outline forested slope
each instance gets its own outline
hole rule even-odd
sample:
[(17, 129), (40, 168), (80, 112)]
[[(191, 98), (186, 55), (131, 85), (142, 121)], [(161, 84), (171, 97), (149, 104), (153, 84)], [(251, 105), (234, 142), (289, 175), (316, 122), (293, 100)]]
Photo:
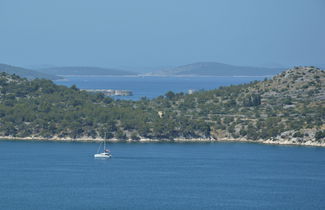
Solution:
[(141, 138), (166, 140), (179, 139), (239, 139), (279, 141), (290, 140), (294, 143), (313, 142), (324, 142), (325, 103), (325, 72), (314, 67), (298, 67), (282, 73), (269, 80), (234, 86), (224, 87), (209, 91), (202, 91), (189, 94), (169, 92), (165, 95), (152, 100), (144, 99), (137, 101), (114, 100), (101, 94), (90, 94), (73, 86), (69, 88), (56, 85), (48, 80), (36, 79), (31, 81), (12, 75), (1, 73), (0, 78), (0, 135), (19, 138), (32, 136), (49, 139), (60, 138), (70, 138), (75, 139), (104, 137), (125, 140), (130, 139), (137, 140)]

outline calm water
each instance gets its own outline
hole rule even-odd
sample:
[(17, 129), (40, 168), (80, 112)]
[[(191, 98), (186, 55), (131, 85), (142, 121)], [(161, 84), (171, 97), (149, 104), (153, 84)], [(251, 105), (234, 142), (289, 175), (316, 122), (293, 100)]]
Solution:
[(89, 77), (75, 76), (73, 77), (68, 77), (64, 80), (55, 81), (57, 84), (69, 86), (76, 84), (79, 88), (86, 89), (114, 89), (131, 90), (134, 95), (125, 97), (118, 97), (124, 99), (138, 99), (145, 96), (149, 98), (153, 98), (164, 94), (170, 90), (176, 92), (183, 92), (187, 93), (189, 89), (200, 90), (204, 89), (207, 90), (214, 89), (220, 86), (225, 86), (246, 83), (256, 80), (261, 80), (266, 77), (106, 77)]
[(107, 160), (95, 160), (92, 156), (97, 149), (98, 144), (92, 143), (76, 143), (24, 141), (18, 142), (0, 141), (0, 209), (140, 209), (325, 209), (325, 148), (289, 146), (276, 146), (256, 144), (232, 143), (118, 143), (110, 145), (114, 158)]

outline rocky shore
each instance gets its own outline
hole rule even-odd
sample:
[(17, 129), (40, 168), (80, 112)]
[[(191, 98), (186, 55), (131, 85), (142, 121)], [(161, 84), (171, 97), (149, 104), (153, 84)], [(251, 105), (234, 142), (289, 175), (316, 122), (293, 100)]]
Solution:
[[(193, 138), (189, 139), (183, 138), (176, 138), (172, 140), (168, 139), (157, 139), (141, 138), (138, 140), (126, 139), (128, 140), (121, 140), (115, 138), (111, 139), (106, 139), (106, 141), (111, 142), (139, 142), (143, 143), (150, 142), (173, 142), (177, 143), (196, 142), (235, 142), (258, 143), (264, 144), (285, 145), (289, 145), (310, 146), (325, 147), (325, 139), (317, 142), (309, 140), (303, 141), (297, 138), (289, 139), (269, 139), (265, 140), (261, 139), (255, 140), (251, 140), (243, 138), (236, 138), (238, 139), (230, 138), (221, 138), (217, 139), (211, 138)], [(12, 140), (17, 141), (22, 140), (26, 141), (27, 140), (53, 141), (64, 141), (87, 142), (99, 142), (105, 140), (102, 138), (93, 138), (87, 137), (75, 138), (66, 138), (54, 137), (50, 138), (40, 137), (20, 137), (4, 136), (0, 136), (0, 140)]]

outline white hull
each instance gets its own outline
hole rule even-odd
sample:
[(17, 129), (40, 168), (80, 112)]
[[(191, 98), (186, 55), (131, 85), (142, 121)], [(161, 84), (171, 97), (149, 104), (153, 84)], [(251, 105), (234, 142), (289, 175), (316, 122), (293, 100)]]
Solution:
[[(109, 150), (107, 149), (106, 148), (106, 143), (104, 139), (103, 144), (103, 152), (101, 153), (99, 152), (101, 147), (102, 143), (100, 144), (96, 154), (94, 154), (94, 158), (102, 158), (106, 159), (107, 158), (111, 158), (112, 155), (111, 154)], [(106, 132), (105, 135), (106, 137)]]
[(95, 154), (94, 157), (97, 158), (111, 158), (112, 155), (108, 153), (97, 153), (99, 154)]

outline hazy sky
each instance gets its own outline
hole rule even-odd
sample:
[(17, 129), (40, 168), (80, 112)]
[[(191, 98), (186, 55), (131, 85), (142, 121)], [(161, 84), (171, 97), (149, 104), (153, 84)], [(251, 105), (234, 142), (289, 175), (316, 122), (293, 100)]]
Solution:
[(325, 64), (325, 0), (158, 0), (0, 0), (0, 63), (25, 66), (46, 64), (53, 65), (80, 65), (110, 67), (130, 67), (167, 66), (185, 64), (200, 61), (216, 61), (230, 64), (249, 65), (302, 65)]

